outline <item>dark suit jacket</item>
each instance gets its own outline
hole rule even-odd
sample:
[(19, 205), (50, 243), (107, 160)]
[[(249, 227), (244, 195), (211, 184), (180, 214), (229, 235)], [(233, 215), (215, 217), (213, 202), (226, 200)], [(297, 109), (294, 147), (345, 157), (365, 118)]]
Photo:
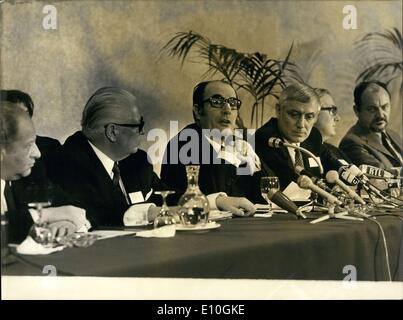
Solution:
[(324, 142), (322, 146), (322, 155), (324, 154), (328, 154), (329, 157), (333, 157), (336, 160), (343, 160), (347, 163), (349, 164), (352, 163), (351, 159), (341, 150), (337, 147), (333, 145), (326, 142)]
[[(161, 179), (169, 188), (177, 190), (177, 197), (184, 193), (187, 187), (186, 166), (179, 158), (180, 150), (192, 140), (189, 136), (185, 141), (179, 141), (179, 135), (185, 130), (193, 130), (198, 134), (195, 138), (198, 148), (191, 150), (199, 152), (193, 155), (189, 164), (200, 165), (199, 178), (199, 183), (200, 189), (205, 195), (218, 192), (225, 192), (229, 196), (246, 197), (254, 203), (260, 194), (258, 190), (260, 173), (257, 173), (252, 176), (248, 175), (237, 175), (237, 169), (234, 165), (224, 162), (224, 160), (217, 158), (218, 155), (203, 134), (201, 128), (194, 123), (184, 128), (182, 131), (169, 142), (165, 151), (164, 158), (161, 170)], [(171, 156), (175, 156), (178, 161), (176, 163), (171, 160)], [(210, 158), (206, 153), (209, 152)], [(202, 160), (206, 157), (206, 161)]]
[(61, 146), (60, 142), (57, 140), (53, 138), (42, 136), (36, 136), (36, 143), (41, 153), (41, 158), (43, 162), (47, 165), (49, 156), (54, 152), (56, 152)]
[[(261, 162), (263, 163), (273, 171), (275, 175), (279, 177), (281, 188), (283, 190), (293, 181), (297, 181), (298, 175), (294, 172), (294, 168), (292, 160), (286, 147), (276, 148), (272, 148), (268, 146), (268, 140), (272, 137), (283, 139), (283, 136), (279, 130), (277, 120), (276, 118), (272, 118), (255, 132), (255, 140), (256, 152), (260, 158)], [(310, 151), (316, 156), (320, 157), (325, 173), (329, 170), (338, 170), (342, 165), (340, 162), (323, 148), (321, 133), (314, 127), (307, 139), (300, 144), (300, 146)], [(320, 177), (320, 172), (319, 167), (310, 164), (309, 158), (306, 154), (302, 153), (305, 169), (312, 173), (314, 175)]]
[[(357, 122), (347, 133), (341, 141), (339, 148), (347, 154), (354, 164), (359, 165), (365, 164), (370, 165), (384, 169), (389, 169), (395, 166), (400, 166), (399, 162), (394, 157), (387, 148), (383, 146), (381, 138), (376, 133), (368, 131), (367, 129), (361, 127)], [(387, 129), (387, 133), (398, 152), (402, 153), (402, 139), (395, 133)]]
[[(69, 137), (59, 151), (53, 155), (50, 170), (50, 177), (64, 189), (64, 191), (71, 195), (81, 203), (87, 212), (87, 218), (91, 223), (93, 227), (100, 226), (119, 226), (123, 225), (123, 215), (129, 206), (118, 187), (113, 184), (112, 180), (93, 150), (88, 141), (81, 131), (79, 131)], [(146, 153), (139, 149), (136, 153), (119, 162), (121, 177), (127, 193), (137, 192), (141, 192), (144, 198), (152, 190), (159, 190), (164, 189), (159, 179), (153, 170), (153, 166), (148, 162)], [(159, 198), (149, 198), (149, 201), (158, 202)]]
[(11, 181), (11, 190), (16, 207), (8, 212), (7, 216), (9, 223), (9, 236), (10, 242), (18, 243), (24, 240), (28, 233), (33, 223), (30, 213), (28, 211), (28, 204), (35, 202), (50, 202), (53, 207), (71, 204), (78, 207), (82, 207), (79, 202), (73, 200), (55, 184), (48, 179), (45, 167), (41, 159), (36, 161), (36, 162), (29, 176), (15, 181)]

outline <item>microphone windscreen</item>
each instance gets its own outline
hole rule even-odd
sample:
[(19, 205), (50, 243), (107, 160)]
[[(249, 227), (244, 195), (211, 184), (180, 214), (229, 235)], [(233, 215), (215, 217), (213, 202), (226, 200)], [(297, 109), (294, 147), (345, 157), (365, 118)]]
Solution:
[(269, 147), (275, 148), (279, 148), (281, 145), (281, 141), (282, 143), (281, 139), (273, 137), (271, 137), (270, 139), (269, 137), (268, 143)]
[(297, 213), (298, 208), (294, 202), (286, 196), (283, 192), (279, 191), (278, 191), (274, 193), (270, 199), (270, 201), (271, 201), (281, 208), (295, 214)]
[(326, 181), (333, 184), (336, 183), (339, 178), (339, 175), (337, 171), (333, 170), (329, 171), (328, 171), (326, 175)]
[(298, 179), (298, 181), (297, 182), (299, 187), (305, 189), (309, 189), (309, 187), (312, 183), (312, 180), (308, 177), (304, 175), (301, 175)]

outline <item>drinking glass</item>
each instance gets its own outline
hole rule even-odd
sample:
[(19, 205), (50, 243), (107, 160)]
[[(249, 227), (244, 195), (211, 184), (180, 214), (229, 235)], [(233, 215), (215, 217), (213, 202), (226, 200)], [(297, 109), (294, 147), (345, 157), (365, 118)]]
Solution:
[(167, 199), (168, 195), (173, 194), (176, 192), (174, 191), (156, 191), (155, 194), (157, 194), (161, 195), (163, 200), (163, 204), (159, 213), (155, 219), (154, 220), (154, 228), (159, 228), (168, 225), (175, 225), (176, 223), (175, 216), (170, 210), (166, 202), (166, 197)]
[(269, 176), (267, 177), (262, 177), (260, 181), (260, 188), (262, 197), (266, 200), (269, 205), (269, 213), (273, 213), (272, 207), (272, 203), (270, 200), (273, 195), (280, 189), (280, 186), (278, 177), (273, 176)]

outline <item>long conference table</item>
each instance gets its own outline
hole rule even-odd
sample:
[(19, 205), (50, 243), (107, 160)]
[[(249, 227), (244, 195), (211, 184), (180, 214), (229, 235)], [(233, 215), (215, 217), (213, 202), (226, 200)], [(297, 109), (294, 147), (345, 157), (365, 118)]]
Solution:
[[(177, 231), (173, 238), (142, 238), (128, 235), (114, 238), (99, 240), (88, 248), (67, 248), (62, 251), (43, 256), (17, 255), (18, 262), (2, 268), (2, 275), (20, 275), (41, 276), (45, 265), (55, 266), (58, 275), (71, 276), (200, 278), (229, 279), (267, 279), (342, 280), (349, 276), (364, 281), (389, 281), (384, 243), (379, 227), (372, 221), (354, 221), (334, 219), (316, 224), (310, 224), (311, 219), (297, 219), (293, 214), (276, 214), (271, 218), (236, 218), (220, 221), (221, 228), (200, 233)], [(385, 233), (391, 277), (395, 281), (403, 281), (403, 230), (402, 211), (391, 215), (380, 214), (376, 219), (382, 226)]]

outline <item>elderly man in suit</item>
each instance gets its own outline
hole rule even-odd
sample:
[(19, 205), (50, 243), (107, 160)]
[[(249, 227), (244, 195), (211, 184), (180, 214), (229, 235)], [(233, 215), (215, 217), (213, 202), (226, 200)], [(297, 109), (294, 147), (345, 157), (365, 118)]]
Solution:
[[(198, 84), (193, 90), (193, 115), (195, 122), (182, 129), (168, 144), (164, 156), (161, 172), (161, 179), (170, 187), (182, 193), (186, 190), (187, 182), (185, 165), (200, 165), (199, 180), (199, 185), (202, 192), (207, 195), (211, 208), (229, 211), (238, 216), (252, 215), (255, 209), (251, 201), (259, 200), (256, 189), (259, 184), (259, 179), (254, 173), (260, 170), (260, 162), (250, 145), (241, 139), (233, 140), (235, 128), (241, 102), (238, 98), (236, 92), (231, 85), (223, 81), (206, 81)], [(236, 146), (243, 148), (248, 156), (243, 158), (241, 151)], [(245, 173), (241, 173), (243, 166), (247, 166)]]
[[(43, 222), (48, 222), (53, 235), (62, 237), (84, 227), (86, 223), (84, 210), (68, 204), (70, 202), (60, 190), (53, 188), (59, 194), (53, 194), (51, 199), (44, 198), (47, 194), (47, 182), (46, 173), (39, 159), (41, 154), (35, 142), (35, 130), (31, 119), (23, 109), (14, 104), (2, 101), (0, 105), (0, 134), (1, 164), (1, 212), (7, 216), (9, 223), (9, 241), (15, 243), (19, 243), (27, 236), (29, 229), (35, 220), (41, 218)], [(34, 210), (28, 210), (28, 202), (43, 202), (51, 200), (51, 207), (42, 209), (42, 217)], [(16, 184), (23, 178), (29, 176), (34, 165), (38, 168), (35, 181), (36, 185)], [(2, 238), (6, 235), (2, 234)]]
[(357, 165), (367, 164), (384, 169), (403, 166), (402, 157), (402, 140), (396, 133), (386, 128), (389, 122), (391, 105), (390, 101), (391, 97), (386, 85), (378, 81), (371, 81), (358, 84), (354, 91), (354, 111), (358, 119), (357, 123), (349, 130), (340, 143), (340, 147), (352, 160)]
[(110, 87), (105, 87), (96, 91), (87, 102), (82, 113), (82, 130), (71, 135), (52, 159), (50, 175), (65, 191), (72, 195), (82, 203), (87, 211), (87, 216), (93, 227), (108, 226), (122, 226), (125, 213), (129, 211), (138, 215), (132, 219), (140, 221), (142, 216), (151, 220), (156, 214), (155, 205), (146, 202), (152, 200), (153, 191), (162, 188), (160, 181), (148, 160), (146, 153), (138, 148), (143, 131), (144, 121), (140, 113), (137, 99), (129, 92), (120, 88)]
[(319, 157), (325, 171), (332, 170), (338, 170), (342, 165), (337, 159), (324, 150), (323, 145), (323, 140), (319, 130), (314, 127), (319, 115), (321, 105), (317, 95), (313, 88), (305, 84), (295, 83), (284, 89), (280, 96), (278, 104), (276, 106), (276, 118), (273, 118), (256, 131), (256, 151), (263, 163), (274, 171), (274, 174), (279, 177), (281, 189), (285, 189), (291, 182), (297, 180), (298, 177), (294, 170), (297, 166), (301, 167), (313, 174), (319, 177), (320, 175), (318, 164), (310, 157), (296, 149), (289, 147), (275, 148), (268, 145), (269, 138), (279, 138), (285, 142), (304, 148), (311, 152), (317, 157)]
[(323, 153), (329, 153), (329, 156), (333, 156), (345, 165), (347, 165), (352, 162), (345, 153), (341, 151), (338, 147), (327, 142), (327, 140), (335, 136), (337, 132), (337, 126), (340, 120), (339, 111), (330, 92), (324, 88), (314, 88), (315, 91), (319, 98), (321, 108), (319, 113), (317, 122), (315, 123), (314, 127), (318, 129), (322, 136), (323, 141)]

